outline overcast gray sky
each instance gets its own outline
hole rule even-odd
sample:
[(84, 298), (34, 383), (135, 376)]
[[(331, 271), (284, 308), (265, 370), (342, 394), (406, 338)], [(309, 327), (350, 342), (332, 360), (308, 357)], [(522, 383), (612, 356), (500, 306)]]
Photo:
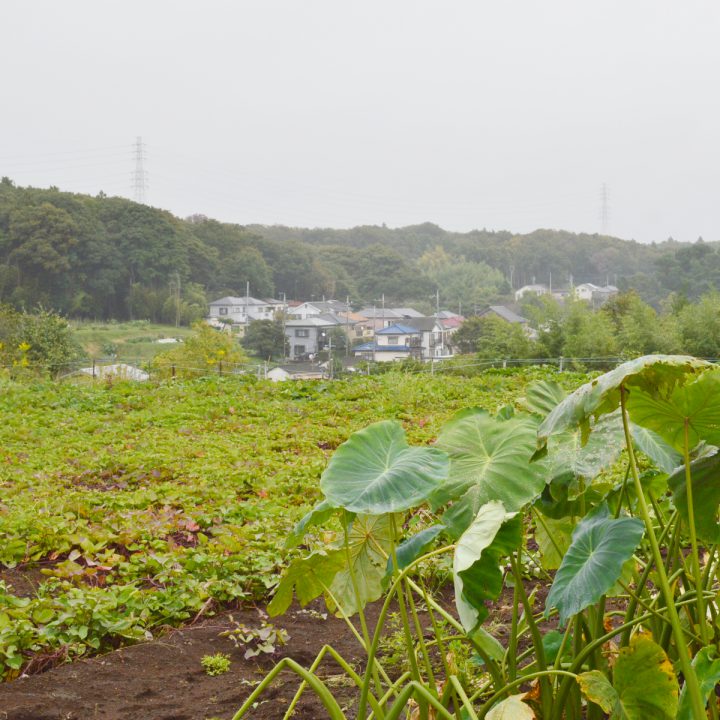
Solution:
[(435, 0), (202, 0), (62, 0), (2, 0), (0, 11), (0, 172), (20, 184), (131, 196), (134, 136), (141, 135), (147, 148), (148, 202), (183, 216), (198, 212), (230, 222), (344, 227), (385, 222), (392, 226), (431, 221), (449, 229), (489, 228), (525, 232), (540, 227), (600, 232), (601, 185), (608, 183), (611, 234), (643, 241), (720, 239), (720, 4), (715, 0)]

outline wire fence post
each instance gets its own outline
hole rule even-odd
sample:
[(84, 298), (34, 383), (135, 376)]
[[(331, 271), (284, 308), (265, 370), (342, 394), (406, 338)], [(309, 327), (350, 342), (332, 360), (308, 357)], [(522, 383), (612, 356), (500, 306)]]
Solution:
[(563, 356), (560, 356), (559, 359), (559, 372), (563, 372), (564, 364), (564, 360)]
[(222, 375), (223, 370), (222, 365), (222, 361), (221, 359), (218, 363), (218, 375)]

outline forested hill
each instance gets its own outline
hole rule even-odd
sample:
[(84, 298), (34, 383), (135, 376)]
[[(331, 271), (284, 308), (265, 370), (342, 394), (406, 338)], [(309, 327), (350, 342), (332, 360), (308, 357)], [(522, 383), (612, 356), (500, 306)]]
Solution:
[(604, 283), (606, 278), (622, 287), (635, 286), (645, 299), (655, 303), (673, 290), (693, 297), (720, 285), (720, 254), (713, 243), (643, 245), (608, 237), (542, 229), (526, 235), (482, 231), (451, 233), (429, 223), (397, 229), (375, 226), (333, 230), (223, 224), (198, 215), (182, 220), (167, 212), (121, 198), (64, 193), (56, 189), (19, 188), (6, 178), (0, 180), (0, 302), (30, 309), (40, 304), (75, 317), (174, 320), (179, 289), (183, 322), (205, 315), (207, 300), (226, 294), (244, 294), (246, 280), (251, 282), (251, 295), (303, 299), (350, 296), (357, 304), (378, 302), (384, 293), (387, 303), (415, 304), (429, 311), (430, 297), (438, 287), (444, 306), (470, 308), (504, 297), (514, 288), (533, 281), (547, 283), (551, 272), (554, 287), (565, 286), (570, 275), (578, 282)]

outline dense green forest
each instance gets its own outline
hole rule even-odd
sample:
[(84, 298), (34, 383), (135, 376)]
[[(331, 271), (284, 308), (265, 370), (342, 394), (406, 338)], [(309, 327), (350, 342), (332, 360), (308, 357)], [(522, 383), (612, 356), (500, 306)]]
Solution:
[(46, 307), (73, 317), (131, 319), (189, 323), (205, 314), (207, 300), (226, 294), (244, 294), (246, 282), (251, 282), (251, 294), (302, 299), (350, 296), (355, 304), (380, 302), (410, 304), (429, 311), (436, 288), (445, 307), (467, 311), (509, 297), (510, 290), (534, 281), (567, 287), (571, 275), (575, 282), (615, 283), (622, 289), (635, 288), (643, 299), (656, 307), (671, 291), (693, 299), (720, 286), (720, 255), (715, 243), (682, 244), (671, 240), (649, 245), (603, 236), (542, 229), (526, 235), (480, 230), (463, 233), (448, 232), (430, 223), (394, 229), (376, 225), (345, 230), (227, 225), (198, 215), (183, 220), (167, 212), (118, 197), (76, 195), (54, 189), (20, 188), (4, 177), (0, 183), (0, 302), (19, 308)]

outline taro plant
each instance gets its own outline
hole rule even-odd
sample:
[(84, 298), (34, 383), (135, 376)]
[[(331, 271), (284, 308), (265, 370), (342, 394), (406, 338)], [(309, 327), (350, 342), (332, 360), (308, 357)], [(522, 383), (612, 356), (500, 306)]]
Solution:
[[(356, 433), (334, 453), (320, 481), (325, 498), (298, 525), (287, 541), (290, 548), (304, 542), (309, 552), (291, 561), (268, 609), (271, 614), (283, 614), (295, 594), (302, 605), (322, 594), (330, 610), (343, 618), (366, 655), (364, 669), (358, 673), (333, 647), (324, 646), (309, 669), (284, 657), (250, 695), (235, 717), (245, 717), (263, 692), (284, 669), (296, 673), (301, 681), (284, 717), (291, 717), (303, 692), (314, 691), (333, 720), (349, 717), (317, 672), (326, 657), (334, 658), (358, 690), (353, 717), (392, 720), (397, 718), (590, 720), (604, 718), (688, 720), (719, 717), (715, 689), (720, 679), (718, 607), (720, 522), (720, 369), (686, 356), (647, 356), (624, 364), (566, 395), (559, 385), (545, 381), (530, 387), (518, 407), (505, 407), (494, 415), (477, 407), (460, 412), (443, 427), (433, 447), (409, 447), (400, 423), (385, 420)], [(379, 652), (392, 602), (397, 606), (409, 668), (392, 678)], [(424, 582), (423, 568), (444, 554), (451, 554), (455, 602), (454, 612), (435, 597)], [(449, 645), (464, 642), (478, 659), (476, 678), (468, 684), (453, 665)], [(503, 642), (492, 634), (492, 606), (503, 591), (511, 593), (510, 630)], [(409, 535), (409, 520), (422, 504), (429, 506), (437, 522)], [(379, 617), (372, 630), (365, 616), (366, 604), (381, 599)]]

